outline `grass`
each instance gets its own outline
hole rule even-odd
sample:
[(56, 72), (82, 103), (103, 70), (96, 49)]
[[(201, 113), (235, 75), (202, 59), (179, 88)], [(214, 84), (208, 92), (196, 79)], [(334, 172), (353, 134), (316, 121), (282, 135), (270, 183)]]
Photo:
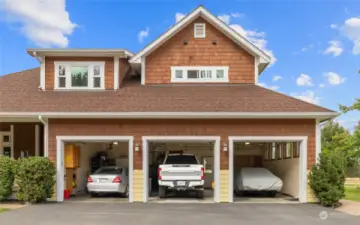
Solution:
[(8, 209), (4, 208), (0, 208), (0, 213), (3, 212), (8, 211)]
[(360, 189), (357, 189), (357, 185), (345, 185), (345, 198), (343, 199), (350, 200), (360, 202)]

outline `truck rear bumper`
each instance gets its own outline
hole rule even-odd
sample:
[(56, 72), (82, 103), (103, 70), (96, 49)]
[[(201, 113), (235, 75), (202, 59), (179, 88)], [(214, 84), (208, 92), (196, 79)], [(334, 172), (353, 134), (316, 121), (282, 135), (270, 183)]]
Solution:
[(203, 190), (204, 184), (204, 180), (194, 181), (185, 181), (185, 185), (178, 185), (178, 182), (180, 181), (169, 181), (159, 180), (159, 186), (163, 186), (169, 188), (167, 189), (180, 190)]

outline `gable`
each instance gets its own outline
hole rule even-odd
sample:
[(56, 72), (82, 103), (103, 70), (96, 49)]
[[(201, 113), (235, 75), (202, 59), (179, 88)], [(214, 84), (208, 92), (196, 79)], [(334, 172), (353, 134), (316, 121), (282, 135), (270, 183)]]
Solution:
[[(145, 81), (146, 84), (171, 83), (171, 67), (178, 66), (225, 66), (229, 68), (229, 83), (255, 83), (255, 75), (254, 56), (250, 54), (247, 50), (240, 46), (218, 29), (211, 24), (201, 16), (200, 16), (193, 21), (145, 57), (146, 66), (145, 71), (146, 76)], [(194, 38), (194, 28), (195, 24), (205, 24), (205, 38)]]

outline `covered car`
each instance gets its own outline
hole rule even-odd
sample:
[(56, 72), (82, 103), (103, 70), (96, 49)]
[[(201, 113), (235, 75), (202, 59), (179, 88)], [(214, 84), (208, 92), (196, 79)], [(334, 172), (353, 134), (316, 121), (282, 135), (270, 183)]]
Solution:
[(250, 167), (244, 167), (246, 168), (241, 168), (235, 178), (235, 191), (237, 195), (241, 195), (245, 192), (268, 192), (270, 196), (275, 196), (277, 192), (281, 191), (283, 184), (282, 180), (278, 177), (265, 168), (257, 167), (252, 168)]

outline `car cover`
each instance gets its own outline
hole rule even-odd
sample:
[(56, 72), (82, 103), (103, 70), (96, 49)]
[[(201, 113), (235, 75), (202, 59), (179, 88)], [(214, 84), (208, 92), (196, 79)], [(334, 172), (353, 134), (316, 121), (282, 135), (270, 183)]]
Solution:
[(276, 176), (267, 169), (265, 168), (253, 168), (247, 167), (245, 168), (241, 168), (241, 169), (237, 175), (236, 178), (235, 184), (238, 191), (281, 191), (283, 183), (281, 179)]

